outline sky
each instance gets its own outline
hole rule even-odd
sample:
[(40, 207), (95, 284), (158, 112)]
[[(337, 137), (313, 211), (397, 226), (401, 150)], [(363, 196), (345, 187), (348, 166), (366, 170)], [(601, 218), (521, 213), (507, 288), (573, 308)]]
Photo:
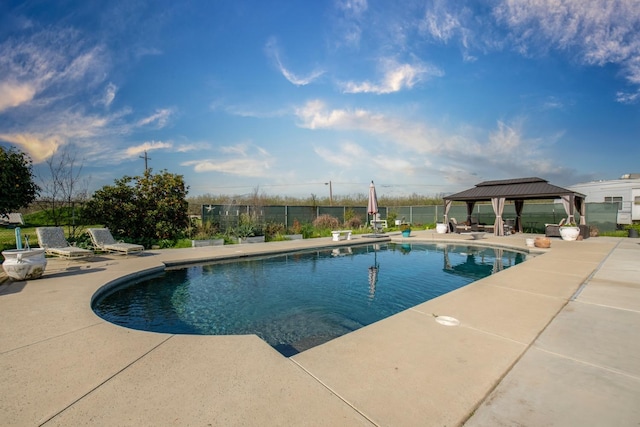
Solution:
[(119, 178), (144, 174), (146, 152), (148, 168), (183, 175), (191, 196), (264, 194), (297, 197), (328, 196), (330, 186), (335, 197), (366, 193), (373, 179), (379, 197), (417, 194), (431, 197), (461, 191), (487, 180), (538, 177), (560, 186), (640, 172), (640, 0), (501, 0), (467, 1), (309, 0), (77, 1), (0, 1), (0, 144), (30, 154), (37, 176), (46, 177), (47, 160), (66, 152), (74, 156), (92, 192)]

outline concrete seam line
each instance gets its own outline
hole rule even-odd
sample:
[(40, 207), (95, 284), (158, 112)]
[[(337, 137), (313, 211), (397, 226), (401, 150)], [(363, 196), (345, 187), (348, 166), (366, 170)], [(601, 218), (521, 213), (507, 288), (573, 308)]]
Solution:
[(555, 352), (536, 346), (535, 348), (543, 352), (568, 360), (587, 366), (588, 366), (603, 370), (636, 380), (640, 380), (640, 376), (627, 373), (623, 371), (617, 369), (611, 368), (582, 360)]
[(640, 311), (632, 309), (619, 307), (603, 304), (596, 303), (587, 301), (581, 301), (574, 301), (575, 303), (605, 308), (623, 311), (634, 313), (640, 313)]
[(128, 364), (88, 391), (76, 399), (68, 405), (57, 412), (43, 421), (39, 422), (38, 426), (42, 426), (53, 420), (53, 419), (67, 410), (86, 397), (123, 372), (143, 358), (149, 354), (154, 351), (159, 347), (175, 336), (176, 335), (171, 335), (156, 345)]
[(600, 270), (605, 262), (610, 258), (613, 253), (620, 245), (622, 241), (620, 239), (616, 244), (609, 252), (605, 258), (601, 260), (598, 265), (585, 280), (571, 297), (568, 301), (575, 301), (579, 296), (587, 285), (593, 278), (596, 273)]
[(352, 404), (342, 396), (325, 383), (319, 378), (306, 369), (299, 363), (296, 360), (289, 358), (289, 360), (299, 367), (301, 370), (307, 374), (321, 385), (340, 400), (350, 407), (356, 412), (370, 422), (375, 426), (379, 426), (379, 424), (377, 423)]
[(58, 335), (52, 336), (27, 344), (4, 351), (0, 353), (0, 355), (4, 355), (22, 349), (38, 344), (53, 340), (62, 337), (90, 328), (101, 325), (105, 323), (105, 321), (101, 321), (76, 329)]
[(534, 348), (536, 342), (542, 334), (558, 315), (569, 303), (567, 299), (546, 324), (541, 329), (532, 340), (529, 344), (524, 344), (524, 349), (520, 354), (498, 379), (485, 396), (485, 397), (478, 401), (477, 405), (472, 409), (462, 423), (464, 425), (469, 420), (482, 404), (482, 403), (486, 401), (497, 388), (504, 379), (514, 368), (527, 353), (532, 348)]

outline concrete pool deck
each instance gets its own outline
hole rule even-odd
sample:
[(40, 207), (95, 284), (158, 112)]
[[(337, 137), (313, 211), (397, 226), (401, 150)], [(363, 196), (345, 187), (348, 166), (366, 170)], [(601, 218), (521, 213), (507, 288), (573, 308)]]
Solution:
[[(142, 332), (115, 326), (97, 317), (90, 308), (91, 297), (105, 284), (163, 268), (168, 264), (334, 245), (330, 238), (256, 244), (149, 251), (139, 257), (98, 256), (87, 262), (51, 259), (42, 279), (20, 282), (0, 281), (0, 424), (5, 425), (82, 425), (155, 426), (159, 425), (398, 426), (507, 426), (640, 425), (640, 274), (640, 239), (598, 237), (572, 243), (553, 238), (551, 248), (533, 259), (287, 359), (256, 336), (189, 336)], [(501, 245), (524, 249), (527, 234), (471, 240), (468, 236), (436, 234), (430, 231), (413, 232), (409, 239), (390, 234), (392, 241), (413, 243), (444, 241)], [(443, 326), (434, 320), (443, 315), (459, 318), (460, 326)], [(356, 235), (351, 242), (340, 241), (341, 246), (375, 241)]]

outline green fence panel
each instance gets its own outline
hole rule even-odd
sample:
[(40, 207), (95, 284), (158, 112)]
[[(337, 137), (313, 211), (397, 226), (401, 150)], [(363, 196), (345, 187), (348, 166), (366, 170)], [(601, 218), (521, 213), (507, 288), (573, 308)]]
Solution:
[(597, 228), (599, 232), (608, 232), (615, 231), (618, 227), (617, 225), (618, 203), (586, 203), (586, 214), (587, 224)]
[[(326, 214), (337, 218), (342, 224), (348, 212), (361, 218), (364, 224), (368, 224), (370, 219), (365, 207), (331, 206), (271, 206), (255, 207), (244, 205), (202, 205), (202, 218), (204, 222), (212, 222), (223, 230), (237, 226), (241, 213), (251, 213), (264, 222), (282, 223), (290, 228), (296, 220), (299, 224), (311, 223), (320, 215)], [(523, 231), (534, 233), (544, 233), (545, 224), (556, 224), (567, 215), (561, 203), (530, 203), (524, 202), (522, 216)], [(387, 219), (390, 213), (396, 213), (396, 219), (419, 226), (444, 221), (444, 207), (440, 205), (423, 206), (379, 207), (380, 219)], [(618, 206), (616, 203), (586, 203), (586, 223), (597, 228), (601, 232), (616, 231)], [(476, 203), (472, 214), (480, 224), (492, 224), (496, 221), (491, 203)], [(454, 218), (460, 223), (467, 220), (466, 204), (453, 204), (447, 217)], [(507, 201), (503, 213), (503, 220), (516, 219), (515, 204)]]
[(317, 207), (309, 206), (287, 206), (287, 217), (282, 221), (287, 223), (287, 227), (291, 227), (296, 221), (299, 224), (305, 224), (312, 223), (317, 216)]

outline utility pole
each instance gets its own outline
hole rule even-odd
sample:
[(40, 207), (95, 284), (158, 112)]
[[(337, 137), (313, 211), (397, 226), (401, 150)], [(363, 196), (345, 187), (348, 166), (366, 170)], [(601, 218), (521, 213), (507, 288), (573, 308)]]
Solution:
[(330, 207), (331, 206), (333, 205), (332, 188), (332, 182), (330, 181), (327, 183), (324, 184), (329, 186), (330, 203)]
[(148, 168), (148, 160), (152, 160), (151, 159), (147, 154), (147, 152), (145, 149), (144, 154), (144, 156), (140, 156), (138, 157), (144, 159), (145, 163), (145, 172), (147, 172)]

